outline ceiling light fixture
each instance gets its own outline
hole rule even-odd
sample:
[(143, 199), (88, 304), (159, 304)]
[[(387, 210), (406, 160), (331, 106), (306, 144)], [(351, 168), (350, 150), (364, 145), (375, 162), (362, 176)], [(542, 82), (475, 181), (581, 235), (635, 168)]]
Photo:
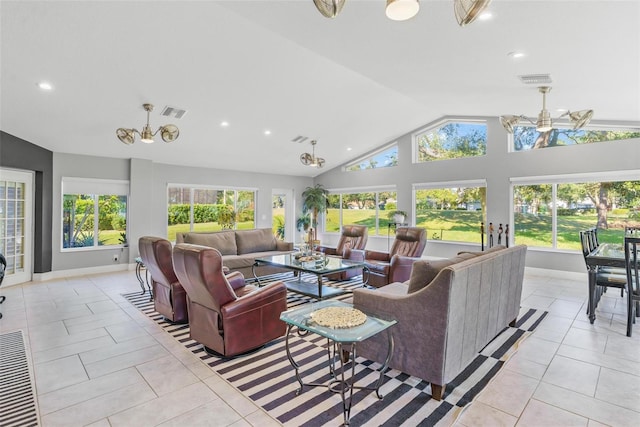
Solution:
[(302, 164), (312, 167), (321, 168), (324, 166), (325, 160), (324, 158), (316, 157), (315, 154), (315, 146), (317, 143), (316, 139), (311, 141), (312, 149), (312, 154), (304, 153), (300, 155), (300, 160)]
[(143, 104), (144, 111), (147, 111), (147, 122), (143, 127), (141, 132), (133, 128), (121, 128), (117, 129), (116, 134), (120, 141), (128, 145), (134, 144), (136, 134), (140, 135), (140, 141), (144, 143), (154, 143), (154, 137), (159, 131), (163, 140), (168, 143), (173, 141), (179, 137), (179, 130), (176, 125), (170, 124), (160, 127), (154, 132), (152, 131), (149, 122), (149, 116), (154, 107), (152, 104)]
[(475, 21), (480, 16), (492, 0), (454, 0), (454, 11), (457, 22), (462, 27)]
[[(454, 14), (460, 26), (464, 26), (471, 23), (475, 20), (485, 11), (491, 0), (454, 0)], [(419, 0), (386, 0), (385, 14), (388, 18), (397, 21), (403, 21), (414, 17), (418, 12), (420, 8)], [(346, 0), (314, 0), (315, 6), (322, 15), (328, 18), (335, 18), (341, 11), (345, 4)]]
[(335, 18), (341, 11), (344, 6), (346, 0), (314, 0), (314, 3), (319, 12), (324, 16), (328, 18)]
[[(539, 114), (536, 121), (524, 115), (505, 115), (500, 117), (501, 124), (507, 132), (513, 134), (514, 128), (522, 119), (536, 125), (536, 130), (541, 133), (549, 131), (553, 129), (553, 121), (549, 112), (546, 107), (546, 94), (551, 91), (551, 86), (541, 86), (537, 88), (543, 97), (543, 104), (542, 109)], [(573, 112), (567, 111), (558, 118), (568, 116), (574, 130), (580, 129), (589, 123), (593, 115), (593, 110), (582, 110)]]
[(418, 0), (387, 0), (386, 4), (385, 13), (388, 18), (395, 21), (402, 21), (407, 20), (414, 17), (418, 13), (420, 6)]
[(53, 87), (49, 82), (43, 81), (41, 83), (40, 81), (37, 85), (41, 90), (50, 91), (54, 88)]

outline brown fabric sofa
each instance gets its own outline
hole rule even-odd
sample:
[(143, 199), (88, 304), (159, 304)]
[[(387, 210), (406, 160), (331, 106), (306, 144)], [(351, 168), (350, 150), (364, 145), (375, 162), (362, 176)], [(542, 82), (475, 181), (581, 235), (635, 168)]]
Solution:
[[(379, 289), (355, 289), (353, 298), (354, 306), (366, 312), (395, 318), (398, 322), (392, 329), (395, 347), (389, 366), (432, 383), (432, 396), (439, 401), (442, 397), (446, 384), (456, 377), (477, 356), (478, 352), (506, 327), (516, 320), (519, 312), (527, 246), (519, 245), (509, 248), (495, 248), (480, 255), (472, 253), (463, 253), (452, 259), (433, 261), (422, 260), (414, 263), (410, 279), (402, 283), (393, 283)], [(358, 347), (358, 354), (372, 361), (383, 362), (387, 353), (387, 340), (382, 334), (363, 341)]]
[(274, 282), (260, 288), (250, 285), (246, 285), (242, 274), (237, 272), (225, 275), (222, 268), (222, 257), (219, 251), (213, 248), (189, 244), (176, 244), (173, 253), (175, 271), (187, 294), (187, 304), (189, 316), (190, 337), (205, 346), (205, 349), (227, 357), (235, 356), (260, 347), (272, 340), (284, 335), (287, 326), (279, 318), (281, 313), (287, 309), (286, 293), (287, 289), (283, 282)]
[[(239, 230), (225, 230), (217, 232), (189, 232), (176, 234), (176, 243), (188, 243), (216, 248), (221, 253), (223, 263), (231, 272), (238, 271), (246, 277), (253, 277), (252, 267), (257, 257), (261, 257), (293, 252), (293, 243), (280, 241), (275, 238), (272, 229), (268, 228), (261, 229)], [(288, 270), (270, 266), (260, 266), (255, 269), (257, 276), (261, 276), (283, 272)]]
[(144, 236), (139, 239), (138, 243), (140, 256), (144, 264), (151, 276), (154, 305), (154, 309), (170, 321), (178, 323), (186, 323), (188, 320), (188, 315), (186, 303), (186, 294), (174, 271), (172, 256), (172, 247), (171, 242), (164, 238), (149, 236)]

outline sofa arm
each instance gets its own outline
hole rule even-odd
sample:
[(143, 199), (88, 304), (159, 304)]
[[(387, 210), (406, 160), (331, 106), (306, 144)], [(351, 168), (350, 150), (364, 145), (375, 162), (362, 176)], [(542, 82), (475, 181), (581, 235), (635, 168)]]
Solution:
[(276, 243), (276, 250), (281, 251), (293, 251), (293, 242), (288, 242), (277, 240)]
[(385, 252), (366, 250), (365, 253), (365, 259), (370, 260), (374, 260), (388, 262), (390, 261), (390, 257), (389, 253)]
[[(232, 319), (250, 312), (258, 313), (264, 309), (269, 306), (282, 304), (281, 311), (286, 310), (286, 296), (287, 290), (286, 286), (283, 282), (279, 281), (257, 289), (256, 291), (243, 296), (228, 304), (224, 305), (221, 309), (223, 319)], [(260, 318), (259, 313), (256, 317)]]
[(422, 258), (416, 257), (410, 257), (395, 255), (391, 258), (389, 272), (389, 283), (398, 282), (404, 282), (410, 279), (411, 275), (411, 271), (414, 263)]

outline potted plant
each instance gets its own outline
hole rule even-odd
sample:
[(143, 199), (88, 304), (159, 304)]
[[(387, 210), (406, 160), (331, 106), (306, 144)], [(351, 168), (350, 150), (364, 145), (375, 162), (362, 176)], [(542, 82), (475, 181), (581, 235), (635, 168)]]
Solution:
[(394, 223), (399, 224), (404, 224), (407, 217), (408, 216), (406, 211), (397, 210), (393, 210), (388, 213), (388, 219), (393, 221)]
[(312, 239), (315, 243), (317, 239), (317, 222), (319, 214), (326, 212), (329, 203), (328, 198), (328, 191), (321, 184), (317, 184), (313, 187), (308, 187), (303, 191), (302, 196), (303, 214), (307, 214), (310, 213), (310, 223), (312, 235)]

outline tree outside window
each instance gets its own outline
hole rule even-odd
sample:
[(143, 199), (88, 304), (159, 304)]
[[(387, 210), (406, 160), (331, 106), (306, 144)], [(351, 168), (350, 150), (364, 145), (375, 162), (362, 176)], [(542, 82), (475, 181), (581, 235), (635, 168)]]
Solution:
[(415, 139), (417, 158), (418, 163), (431, 161), (481, 156), (486, 154), (487, 128), (485, 123), (465, 122), (448, 122), (437, 127), (429, 129), (415, 135)]

